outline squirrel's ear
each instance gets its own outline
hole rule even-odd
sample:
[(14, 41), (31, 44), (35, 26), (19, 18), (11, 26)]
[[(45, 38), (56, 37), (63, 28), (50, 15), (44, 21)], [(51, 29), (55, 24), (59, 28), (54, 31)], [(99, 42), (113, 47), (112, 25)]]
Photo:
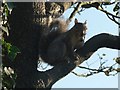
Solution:
[(74, 21), (76, 25), (78, 22), (78, 21), (75, 17), (75, 21)]
[(87, 20), (83, 23), (86, 24), (87, 24)]

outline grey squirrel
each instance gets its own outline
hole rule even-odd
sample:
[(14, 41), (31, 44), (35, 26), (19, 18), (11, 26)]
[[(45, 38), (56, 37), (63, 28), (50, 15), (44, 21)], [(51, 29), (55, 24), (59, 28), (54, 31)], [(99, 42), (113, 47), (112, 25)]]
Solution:
[(67, 31), (67, 27), (68, 25), (67, 23), (60, 20), (56, 20), (51, 23), (49, 27), (49, 33), (46, 35), (41, 37), (40, 40), (41, 38), (40, 49), (40, 55), (44, 62), (45, 62), (53, 66), (57, 65), (57, 64), (62, 62), (66, 62), (65, 58), (69, 58), (68, 57), (73, 59), (75, 54), (74, 53), (74, 49), (78, 49), (82, 47), (84, 44), (84, 39), (87, 28), (86, 26), (86, 22), (84, 23), (79, 23), (77, 19), (75, 19), (75, 24), (71, 29)]

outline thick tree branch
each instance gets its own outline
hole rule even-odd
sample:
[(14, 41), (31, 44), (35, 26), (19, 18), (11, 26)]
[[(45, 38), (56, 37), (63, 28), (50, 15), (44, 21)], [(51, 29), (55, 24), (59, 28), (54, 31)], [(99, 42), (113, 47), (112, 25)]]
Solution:
[(77, 52), (81, 57), (81, 54), (84, 58), (84, 55), (87, 56), (86, 59), (90, 57), (92, 53), (93, 53), (99, 49), (100, 48), (104, 47), (113, 49), (117, 49), (120, 50), (120, 45), (119, 47), (120, 43), (120, 36), (115, 36), (110, 34), (104, 33), (100, 34), (99, 34), (95, 36), (94, 36), (86, 42), (84, 46), (81, 50), (77, 50)]
[[(79, 55), (80, 56), (78, 60), (71, 60), (69, 61), (71, 62), (67, 63), (60, 64), (45, 72), (44, 73), (49, 76), (46, 82), (47, 82), (47, 84), (44, 85), (47, 85), (47, 87), (50, 87), (56, 82), (67, 75), (68, 74), (76, 67), (86, 60), (87, 59), (96, 51), (100, 48), (105, 47), (113, 49), (117, 49), (120, 50), (119, 43), (120, 45), (120, 38), (119, 36), (115, 36), (110, 34), (104, 33), (100, 34), (94, 36), (86, 42), (82, 49), (76, 51)], [(38, 71), (38, 76), (36, 77), (39, 77), (39, 72)], [(41, 78), (37, 78), (39, 79)], [(49, 85), (48, 83), (49, 82)]]

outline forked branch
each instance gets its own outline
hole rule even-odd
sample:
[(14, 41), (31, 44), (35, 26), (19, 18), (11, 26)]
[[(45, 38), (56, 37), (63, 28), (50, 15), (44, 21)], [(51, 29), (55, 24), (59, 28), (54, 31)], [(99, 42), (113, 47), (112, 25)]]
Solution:
[[(85, 43), (85, 44), (82, 49), (76, 51), (76, 53), (80, 56), (76, 59), (78, 60), (70, 60), (70, 62), (65, 64), (65, 63), (60, 64), (45, 72), (42, 72), (48, 76), (50, 77), (46, 77), (46, 80), (44, 81), (44, 85), (48, 85), (45, 87), (50, 87), (59, 80), (64, 77), (68, 74), (74, 69), (78, 66), (83, 62), (86, 60), (95, 52), (100, 48), (104, 47), (114, 49), (120, 50), (119, 43), (120, 45), (120, 37), (118, 36), (111, 35), (106, 33), (101, 33), (103, 34), (99, 34), (94, 36), (86, 42)], [(39, 71), (38, 74), (36, 77), (37, 77), (37, 81), (41, 80), (39, 75)]]

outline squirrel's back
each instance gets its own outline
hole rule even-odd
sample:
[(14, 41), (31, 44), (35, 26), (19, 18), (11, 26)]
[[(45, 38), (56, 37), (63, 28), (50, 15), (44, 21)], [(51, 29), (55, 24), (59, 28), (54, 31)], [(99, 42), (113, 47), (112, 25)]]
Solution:
[(42, 36), (40, 38), (39, 47), (40, 47), (39, 51), (40, 55), (43, 59), (46, 58), (46, 52), (50, 43), (54, 40), (60, 35), (63, 33), (65, 33), (67, 31), (68, 25), (67, 21), (66, 21), (63, 19), (55, 19), (50, 22), (49, 23), (47, 29), (46, 27), (47, 31), (46, 29), (47, 32), (47, 34), (45, 34), (46, 32), (43, 32)]

